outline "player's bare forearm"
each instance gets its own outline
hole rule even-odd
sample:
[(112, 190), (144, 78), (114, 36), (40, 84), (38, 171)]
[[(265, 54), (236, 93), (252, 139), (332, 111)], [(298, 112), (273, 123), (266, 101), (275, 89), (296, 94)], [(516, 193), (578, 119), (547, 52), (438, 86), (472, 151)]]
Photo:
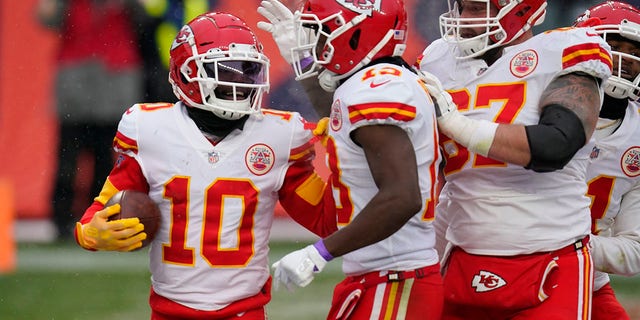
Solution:
[(598, 117), (600, 106), (600, 101), (599, 86), (595, 78), (589, 75), (581, 73), (572, 73), (559, 77), (550, 83), (541, 96), (540, 105), (541, 108), (554, 104), (563, 106), (574, 112), (582, 122), (585, 132), (586, 139), (589, 140), (593, 133)]
[(340, 256), (384, 239), (398, 230), (421, 209), (422, 201), (418, 179), (416, 159), (412, 144), (405, 131), (398, 127), (387, 125), (361, 127), (354, 132), (354, 142), (361, 145), (366, 155), (368, 165), (377, 187), (378, 191), (369, 202), (355, 217), (348, 225), (324, 239), (324, 243), (329, 252), (334, 256)]
[(488, 154), (490, 158), (522, 166), (526, 166), (529, 162), (531, 158), (530, 150), (524, 126), (520, 125), (502, 124), (497, 128), (493, 143)]

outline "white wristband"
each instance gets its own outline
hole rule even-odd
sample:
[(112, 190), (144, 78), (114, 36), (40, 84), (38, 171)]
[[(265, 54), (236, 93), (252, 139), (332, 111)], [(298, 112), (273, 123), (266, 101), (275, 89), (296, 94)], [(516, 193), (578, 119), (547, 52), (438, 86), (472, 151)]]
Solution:
[(437, 119), (441, 132), (450, 137), (460, 144), (464, 146), (470, 151), (487, 157), (494, 139), (498, 124), (487, 120), (479, 120), (471, 119), (457, 112), (451, 112)]

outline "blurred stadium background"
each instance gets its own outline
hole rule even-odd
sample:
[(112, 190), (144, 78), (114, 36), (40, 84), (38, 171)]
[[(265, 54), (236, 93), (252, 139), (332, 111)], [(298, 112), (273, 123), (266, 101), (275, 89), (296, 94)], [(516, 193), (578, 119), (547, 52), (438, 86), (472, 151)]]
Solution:
[[(37, 0), (1, 0), (0, 5), (0, 113), (0, 230), (0, 319), (148, 319), (147, 297), (149, 277), (145, 251), (126, 254), (85, 252), (71, 243), (55, 242), (55, 230), (49, 220), (51, 213), (50, 197), (56, 158), (56, 120), (52, 96), (54, 63), (54, 53), (57, 46), (64, 45), (53, 32), (45, 30), (36, 23), (34, 10)], [(311, 120), (317, 119), (298, 84), (293, 81), (291, 69), (280, 56), (270, 35), (254, 27), (260, 18), (255, 11), (260, 0), (210, 0), (209, 4), (214, 10), (227, 11), (242, 17), (255, 29), (272, 61), (271, 75), (272, 89), (265, 104), (271, 107), (298, 111)], [(275, 292), (269, 311), (272, 319), (324, 319), (331, 297), (332, 286), (342, 278), (338, 262), (332, 262), (310, 287), (292, 293), (282, 290)], [(446, 9), (446, 0), (405, 0), (410, 16), (410, 31), (406, 59), (411, 62), (431, 40), (439, 36), (436, 17)], [(312, 241), (312, 236), (295, 226), (280, 211), (274, 227), (273, 260)], [(568, 25), (583, 10), (600, 1), (586, 0), (552, 0), (546, 21), (538, 30)], [(640, 319), (640, 278), (614, 277), (614, 288), (634, 319)], [(87, 192), (88, 187), (82, 176), (90, 176), (90, 162), (81, 165), (77, 186), (79, 193)], [(79, 198), (75, 205), (80, 211), (88, 204)], [(298, 0), (284, 0), (289, 6)], [(640, 0), (627, 1), (639, 6)]]

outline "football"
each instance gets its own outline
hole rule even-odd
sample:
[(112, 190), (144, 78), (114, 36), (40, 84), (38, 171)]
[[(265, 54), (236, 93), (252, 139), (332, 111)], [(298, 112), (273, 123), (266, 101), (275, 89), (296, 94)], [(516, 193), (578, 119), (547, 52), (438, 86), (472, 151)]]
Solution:
[(160, 211), (158, 206), (146, 193), (134, 190), (122, 190), (115, 194), (104, 206), (107, 207), (119, 203), (121, 208), (120, 212), (109, 217), (109, 220), (113, 220), (137, 217), (144, 226), (144, 231), (147, 235), (147, 239), (143, 240), (142, 247), (147, 246), (153, 239), (159, 227), (161, 219)]

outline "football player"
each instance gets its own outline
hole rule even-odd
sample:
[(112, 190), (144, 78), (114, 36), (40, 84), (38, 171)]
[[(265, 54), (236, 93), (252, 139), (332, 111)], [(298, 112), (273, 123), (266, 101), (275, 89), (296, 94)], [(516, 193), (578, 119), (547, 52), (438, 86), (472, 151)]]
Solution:
[(628, 4), (616, 1), (607, 1), (590, 8), (576, 20), (575, 25), (579, 27), (591, 27), (611, 45), (613, 60), (613, 75), (604, 83), (605, 95), (595, 132), (596, 144), (591, 153), (591, 163), (587, 175), (588, 186), (587, 193), (591, 200), (592, 233), (591, 242), (595, 271), (592, 320), (617, 320), (630, 319), (616, 298), (614, 292), (609, 283), (608, 273), (630, 276), (640, 273), (640, 117), (638, 100), (640, 96), (640, 10)]
[[(262, 96), (269, 88), (268, 68), (269, 63), (256, 36), (240, 18), (227, 13), (207, 13), (197, 17), (182, 28), (171, 46), (169, 80), (180, 102), (174, 103), (135, 104), (123, 114), (113, 143), (119, 157), (100, 194), (78, 223), (76, 233), (78, 243), (86, 249), (128, 251), (139, 248), (146, 235), (137, 218), (107, 221), (108, 217), (120, 210), (118, 205), (103, 208), (107, 200), (119, 190), (132, 189), (146, 192), (160, 206), (162, 221), (149, 250), (151, 277), (150, 305), (153, 319), (266, 319), (264, 306), (270, 299), (270, 278), (268, 262), (268, 239), (277, 200), (300, 223), (319, 236), (326, 236), (337, 229), (333, 201), (311, 162), (314, 156), (312, 126), (297, 113), (261, 109)], [(324, 198), (329, 204), (325, 215)]]
[(262, 1), (259, 11), (269, 22), (260, 22), (259, 27), (271, 32), (285, 58), (292, 63), (298, 80), (311, 79), (333, 94), (328, 126), (327, 153), (340, 230), (314, 244), (285, 256), (273, 265), (276, 279), (292, 287), (308, 285), (332, 258), (341, 257), (345, 279), (335, 287), (332, 304), (328, 319), (440, 319), (442, 304), (442, 286), (437, 253), (434, 248), (435, 235), (432, 224), (438, 169), (441, 159), (438, 143), (435, 108), (416, 71), (402, 59), (407, 36), (407, 18), (403, 0), (384, 0), (361, 6), (355, 1), (307, 0), (295, 15), (276, 0)]
[(539, 0), (449, 0), (449, 11), (439, 16), (442, 36), (426, 48), (419, 62), (429, 89), (439, 108), (438, 122), (446, 161), (445, 169), (446, 181), (437, 210), (436, 224), (441, 225), (450, 247), (443, 260), (445, 299), (443, 319), (542, 319), (552, 315), (556, 319), (586, 319), (590, 316), (593, 264), (588, 244), (590, 231), (589, 199), (586, 195), (586, 171), (593, 146), (592, 134), (596, 125), (603, 92), (601, 84), (611, 75), (612, 62), (609, 47), (600, 36), (586, 29), (568, 28), (548, 31), (534, 36), (531, 28), (544, 20), (547, 2)]

